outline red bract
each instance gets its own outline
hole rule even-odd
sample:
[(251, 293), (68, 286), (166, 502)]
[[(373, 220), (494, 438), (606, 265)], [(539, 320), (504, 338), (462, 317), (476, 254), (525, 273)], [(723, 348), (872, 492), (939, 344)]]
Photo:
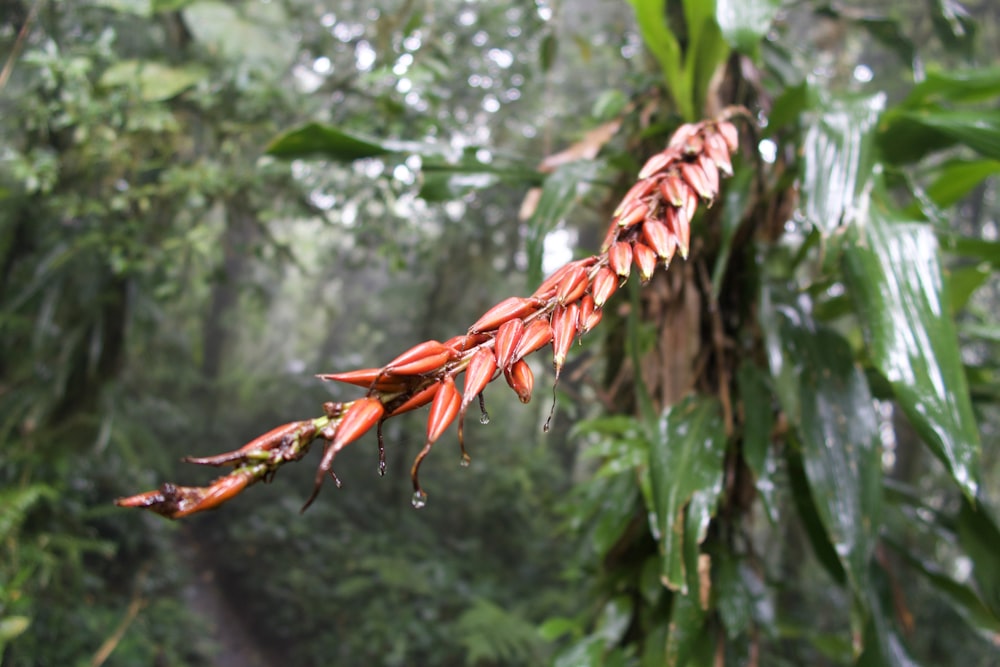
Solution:
[[(593, 281), (591, 290), (595, 303), (598, 308), (602, 307), (618, 288), (618, 276), (609, 267), (602, 267), (595, 276)], [(634, 253), (630, 249), (630, 256)]]
[(498, 329), (494, 345), (494, 350), (497, 366), (504, 370), (509, 366), (513, 359), (514, 352), (521, 339), (524, 329), (524, 324), (522, 319), (515, 319), (506, 322)]
[(544, 304), (538, 299), (532, 298), (510, 297), (502, 301), (490, 309), (468, 329), (470, 333), (479, 333), (494, 330), (507, 321), (514, 319), (523, 319), (537, 310)]
[(648, 246), (642, 243), (637, 242), (633, 244), (633, 255), (635, 262), (640, 274), (640, 279), (643, 284), (647, 283), (651, 278), (655, 270), (656, 262), (656, 253)]
[(317, 496), (327, 473), (329, 472), (336, 454), (346, 446), (357, 439), (375, 425), (384, 415), (386, 409), (378, 397), (366, 397), (354, 401), (336, 426), (334, 438), (327, 446), (317, 471), (313, 493), (302, 507), (302, 511), (308, 508)]
[(630, 273), (632, 258), (632, 249), (630, 243), (623, 241), (618, 241), (612, 245), (608, 252), (608, 258), (611, 269), (620, 277), (625, 281)]
[(406, 382), (398, 377), (394, 377), (382, 368), (371, 368), (332, 374), (318, 374), (319, 379), (336, 381), (366, 388), (372, 388), (376, 390), (390, 393), (405, 390)]
[(558, 286), (556, 295), (557, 301), (560, 305), (575, 301), (581, 297), (587, 288), (587, 270), (581, 266), (576, 266), (561, 280)]
[(525, 328), (520, 341), (515, 351), (512, 359), (512, 363), (536, 351), (550, 342), (553, 336), (552, 328), (547, 319), (537, 319), (532, 322)]
[(446, 363), (456, 352), (438, 341), (426, 341), (414, 347), (400, 355), (384, 367), (385, 373), (393, 375), (418, 375), (437, 370)]
[(425, 445), (414, 461), (411, 471), (411, 478), (414, 490), (413, 503), (415, 507), (422, 507), (426, 502), (426, 496), (419, 484), (419, 468), (423, 460), (430, 451), (434, 443), (457, 417), (461, 403), (461, 398), (455, 385), (453, 376), (445, 376), (431, 406), (427, 424), (427, 439)]
[(519, 360), (508, 369), (504, 371), (505, 377), (509, 385), (515, 392), (522, 403), (529, 403), (532, 395), (534, 380), (534, 375), (527, 363), (523, 360)]

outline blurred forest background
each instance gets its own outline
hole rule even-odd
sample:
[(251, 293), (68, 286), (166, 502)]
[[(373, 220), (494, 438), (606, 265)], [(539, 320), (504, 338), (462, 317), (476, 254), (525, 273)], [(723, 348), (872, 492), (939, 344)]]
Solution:
[[(560, 665), (997, 665), (1000, 661), (999, 278), (1000, 6), (986, 0), (751, 1), (193, 0), (0, 0), (0, 664), (31, 665)], [(450, 432), (422, 469), (433, 500), (420, 512), (410, 508), (409, 464), (423, 442), (424, 414), (387, 420), (388, 472), (379, 479), (370, 435), (337, 458), (343, 489), (329, 488), (300, 516), (315, 470), (305, 461), (211, 513), (176, 523), (114, 506), (112, 500), (172, 481), (200, 485), (214, 474), (177, 461), (233, 448), (278, 424), (317, 415), (322, 402), (358, 396), (312, 374), (379, 365), (422, 340), (450, 338), (505, 296), (530, 294), (543, 274), (597, 249), (612, 211), (642, 164), (681, 122), (706, 118), (730, 103), (746, 104), (757, 117), (721, 199), (699, 219), (693, 253), (640, 291), (635, 278), (607, 305), (603, 323), (570, 353), (552, 431), (543, 434), (551, 372), (539, 354), (535, 398), (527, 407), (501, 388), (486, 391), (491, 422), (467, 427), (473, 465), (463, 469)]]

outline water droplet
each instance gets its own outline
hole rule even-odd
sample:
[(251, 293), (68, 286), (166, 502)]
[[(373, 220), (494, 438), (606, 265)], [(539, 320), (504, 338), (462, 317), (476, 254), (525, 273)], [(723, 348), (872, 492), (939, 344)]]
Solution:
[(488, 413), (484, 411), (481, 414), (481, 415), (479, 420), (481, 424), (486, 425), (490, 423), (490, 417)]
[(384, 458), (380, 458), (378, 465), (378, 472), (380, 476), (384, 476), (386, 471), (386, 462)]
[(427, 502), (427, 494), (421, 490), (417, 490), (419, 491), (415, 491), (411, 499), (411, 503), (412, 507), (416, 509), (420, 509), (426, 506)]
[(471, 464), (471, 457), (467, 453), (463, 452), (460, 464), (463, 467), (469, 467)]

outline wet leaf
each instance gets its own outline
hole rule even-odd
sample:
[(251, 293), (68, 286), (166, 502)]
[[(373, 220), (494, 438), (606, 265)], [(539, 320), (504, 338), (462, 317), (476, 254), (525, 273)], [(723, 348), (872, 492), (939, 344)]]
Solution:
[[(688, 590), (684, 561), (684, 509), (696, 491), (715, 489), (721, 484), (723, 459), (727, 442), (717, 400), (702, 396), (689, 396), (666, 411), (660, 419), (658, 440), (650, 443), (649, 462), (653, 498), (663, 566), (661, 576), (665, 585), (672, 590), (684, 592)], [(700, 514), (710, 513), (707, 509)]]
[(761, 369), (748, 362), (742, 365), (738, 372), (737, 380), (743, 407), (744, 418), (742, 448), (743, 458), (754, 475), (756, 488), (764, 504), (765, 511), (772, 524), (776, 524), (780, 516), (775, 496), (776, 488), (771, 475), (774, 465), (770, 455), (773, 420), (772, 394), (765, 375)]
[(874, 545), (876, 528), (880, 522), (881, 463), (877, 424), (871, 392), (864, 374), (854, 363), (849, 344), (835, 331), (814, 321), (808, 310), (805, 295), (797, 300), (779, 287), (767, 287), (762, 302), (762, 312), (772, 373), (783, 385), (779, 398), (790, 423), (799, 435), (802, 465), (818, 517), (856, 592), (860, 593), (866, 586), (869, 563)]
[(706, 665), (711, 663), (703, 660), (693, 659), (693, 654), (703, 654), (707, 651), (710, 657), (713, 640), (713, 633), (704, 631), (706, 613), (700, 606), (696, 595), (675, 594), (673, 598), (666, 648), (665, 664), (669, 667), (680, 667), (684, 665)]
[(926, 443), (947, 468), (968, 498), (976, 495), (980, 446), (978, 429), (973, 414), (947, 293), (943, 287), (937, 240), (931, 228), (925, 224), (893, 222), (874, 206), (864, 230), (855, 230), (854, 243), (847, 245), (843, 254), (849, 291), (858, 311), (872, 362), (889, 381), (902, 408)]
[(808, 221), (826, 234), (862, 215), (866, 209), (874, 177), (874, 130), (885, 104), (885, 95), (880, 93), (869, 97), (845, 98), (819, 102), (824, 111), (813, 114), (803, 141), (803, 172), (802, 177), (803, 210)]
[(956, 531), (959, 543), (973, 562), (973, 576), (979, 587), (983, 601), (989, 608), (995, 617), (1000, 616), (1000, 561), (997, 557), (997, 550), (1000, 543), (1000, 527), (988, 508), (982, 503), (965, 500), (957, 518)]

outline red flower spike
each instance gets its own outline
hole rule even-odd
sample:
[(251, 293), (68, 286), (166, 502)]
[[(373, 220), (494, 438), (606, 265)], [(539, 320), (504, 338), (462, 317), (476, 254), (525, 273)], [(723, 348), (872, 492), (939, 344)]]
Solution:
[(651, 278), (655, 270), (656, 264), (656, 253), (648, 246), (637, 241), (633, 246), (633, 255), (635, 263), (640, 273), (640, 279), (643, 284), (647, 283)]
[(317, 471), (313, 492), (303, 506), (301, 511), (305, 511), (317, 497), (326, 475), (330, 470), (336, 454), (347, 445), (356, 440), (378, 422), (383, 416), (385, 412), (385, 407), (377, 397), (366, 397), (354, 401), (344, 414), (336, 428), (334, 439), (327, 447)]
[(620, 229), (614, 219), (609, 227), (600, 249), (602, 253), (608, 250), (617, 239)]
[(706, 175), (699, 165), (685, 162), (680, 165), (680, 174), (691, 188), (704, 200), (709, 201), (714, 198), (715, 192), (710, 186), (708, 179)]
[(586, 290), (588, 285), (588, 279), (587, 270), (581, 266), (575, 266), (560, 282), (557, 291), (557, 302), (561, 305), (575, 301), (581, 297)]
[(721, 121), (716, 124), (716, 129), (719, 135), (721, 135), (725, 141), (730, 153), (736, 152), (739, 147), (739, 136), (736, 127), (731, 122), (725, 121)]
[[(534, 297), (547, 299), (553, 295), (560, 282), (572, 271), (579, 267), (586, 268), (592, 265), (597, 261), (597, 257), (592, 256), (565, 264), (544, 280), (535, 293)], [(614, 222), (611, 226), (614, 227)]]
[(649, 211), (649, 207), (645, 202), (639, 201), (625, 211), (617, 220), (617, 225), (624, 230), (644, 220)]
[(243, 491), (254, 479), (253, 474), (245, 470), (235, 472), (215, 480), (202, 497), (193, 504), (186, 507), (181, 507), (170, 516), (174, 519), (178, 519), (199, 512), (215, 508)]
[(495, 330), (504, 323), (513, 319), (521, 319), (533, 313), (543, 305), (541, 301), (535, 298), (509, 297), (488, 310), (480, 319), (469, 328), (469, 333), (472, 334)]
[(670, 139), (668, 146), (670, 148), (681, 148), (685, 146), (690, 138), (696, 134), (700, 129), (700, 124), (686, 123), (677, 128)]
[(658, 257), (668, 264), (672, 258), (677, 248), (677, 239), (674, 233), (662, 222), (655, 220), (647, 220), (642, 227), (642, 236), (651, 249), (655, 252)]
[(652, 179), (643, 179), (634, 184), (625, 195), (614, 211), (613, 216), (617, 216), (629, 207), (635, 201), (649, 195), (655, 190), (656, 184), (656, 180)]
[(415, 459), (411, 469), (411, 478), (414, 489), (413, 505), (421, 508), (426, 501), (426, 496), (419, 484), (419, 468), (423, 460), (430, 451), (434, 443), (457, 417), (461, 403), (461, 398), (455, 385), (453, 377), (449, 375), (444, 377), (432, 403), (428, 418), (426, 443)]
[(551, 341), (553, 337), (552, 328), (548, 320), (543, 318), (535, 320), (526, 326), (520, 341), (515, 350), (511, 362), (512, 363), (540, 349)]
[(534, 375), (526, 361), (522, 360), (517, 361), (508, 369), (504, 371), (505, 377), (509, 386), (513, 389), (522, 403), (529, 403), (532, 395), (534, 380)]
[(446, 375), (440, 383), (440, 387), (436, 393), (429, 413), (427, 427), (427, 441), (431, 443), (436, 441), (457, 417), (461, 402), (461, 397), (456, 387), (453, 376)]
[[(581, 336), (591, 330), (600, 320), (600, 315), (601, 311), (597, 308), (592, 295), (588, 294), (579, 301), (579, 310), (577, 316), (577, 329)], [(597, 313), (597, 318), (594, 320), (595, 313)]]
[(577, 331), (578, 309), (578, 304), (574, 303), (561, 307), (557, 307), (552, 316), (553, 340), (553, 363), (557, 380), (560, 372)]
[(336, 381), (366, 388), (374, 387), (377, 391), (389, 393), (403, 391), (406, 387), (406, 382), (381, 368), (371, 368), (332, 374), (317, 374), (318, 378), (328, 381)]
[(632, 253), (631, 244), (624, 241), (618, 241), (611, 246), (608, 252), (608, 258), (611, 269), (625, 281), (628, 277), (630, 272), (632, 259)]
[(500, 326), (495, 338), (494, 350), (497, 366), (502, 369), (506, 369), (512, 361), (514, 352), (521, 339), (525, 327), (522, 319), (515, 319), (507, 322)]
[(418, 375), (428, 373), (439, 369), (456, 355), (455, 351), (436, 341), (425, 341), (400, 355), (384, 367), (385, 374), (398, 375)]
[(638, 175), (638, 179), (647, 179), (654, 174), (660, 171), (670, 163), (671, 156), (665, 152), (661, 152), (650, 157), (640, 171)]
[[(596, 274), (592, 283), (591, 290), (595, 304), (598, 308), (602, 307), (618, 288), (619, 280), (615, 272), (608, 267), (602, 267)], [(630, 258), (633, 254), (630, 248)]]
[(470, 459), (466, 451), (464, 441), (464, 420), (467, 408), (472, 402), (485, 388), (493, 378), (497, 365), (493, 351), (484, 347), (477, 350), (473, 355), (466, 370), (464, 389), (461, 401), (458, 422), (458, 437), (462, 455), (463, 464), (468, 465)]
[(730, 152), (725, 139), (721, 134), (715, 133), (711, 133), (706, 136), (705, 143), (706, 152), (721, 173), (729, 178), (734, 174), (733, 170)]
[(277, 449), (281, 449), (299, 439), (305, 442), (311, 441), (316, 434), (316, 428), (312, 420), (305, 420), (288, 423), (275, 428), (268, 432), (255, 438), (239, 449), (226, 453), (208, 457), (184, 457), (181, 461), (199, 465), (218, 466), (229, 464), (239, 465), (247, 461), (250, 456), (263, 454)]
[(713, 198), (718, 195), (720, 187), (720, 179), (719, 170), (714, 161), (707, 154), (701, 154), (698, 158), (697, 163), (702, 169), (706, 176), (710, 190), (713, 192)]
[(584, 317), (582, 312), (583, 308), (581, 304), (581, 311), (579, 329), (581, 335), (587, 333), (599, 324), (603, 315), (603, 310), (599, 308), (595, 308)]
[(459, 355), (476, 347), (489, 339), (489, 336), (484, 334), (468, 334), (466, 335), (459, 335), (445, 341), (443, 345)]
[(397, 416), (424, 406), (432, 401), (440, 384), (439, 382), (433, 382), (419, 391), (418, 391), (408, 398), (398, 406), (392, 408), (387, 416)]
[(497, 365), (493, 352), (488, 348), (480, 348), (473, 354), (466, 371), (464, 390), (461, 403), (461, 407), (463, 411), (485, 388), (493, 378)]
[(660, 185), (660, 192), (664, 199), (671, 205), (675, 207), (683, 206), (686, 196), (685, 191), (689, 189), (687, 185), (677, 171), (672, 170), (663, 180)]

